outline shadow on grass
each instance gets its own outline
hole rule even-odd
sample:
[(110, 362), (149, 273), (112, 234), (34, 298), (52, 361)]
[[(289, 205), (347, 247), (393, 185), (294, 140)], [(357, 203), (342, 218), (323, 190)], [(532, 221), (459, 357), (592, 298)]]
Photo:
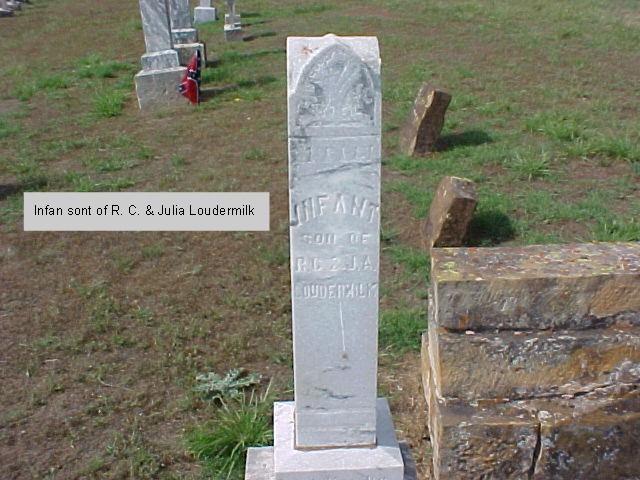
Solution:
[(209, 61), (207, 61), (207, 67), (213, 67), (225, 64), (233, 64), (237, 62), (274, 54), (282, 54), (286, 53), (286, 48), (274, 48), (272, 49), (265, 49), (252, 52), (233, 52), (233, 55), (224, 55), (219, 58)]
[(250, 27), (258, 25), (262, 25), (265, 24), (270, 23), (270, 20), (256, 20), (256, 21), (244, 23), (241, 25), (244, 27)]
[(238, 82), (220, 87), (202, 88), (200, 94), (201, 103), (202, 103), (228, 92), (240, 90), (246, 88), (260, 87), (276, 81), (277, 79), (272, 76), (262, 76), (254, 80), (242, 80)]
[(264, 32), (261, 32), (254, 34), (249, 35), (244, 37), (243, 40), (245, 42), (249, 42), (265, 37), (272, 37), (277, 35), (278, 34), (274, 31), (268, 31)]
[(258, 12), (242, 12), (241, 14), (242, 18), (254, 18), (259, 17), (262, 15)]
[(471, 222), (466, 240), (466, 244), (470, 246), (493, 246), (512, 239), (515, 237), (516, 232), (511, 220), (504, 212), (497, 210), (487, 210), (485, 211), (476, 212)]
[(458, 147), (471, 146), (476, 146), (493, 142), (493, 138), (486, 132), (479, 130), (470, 130), (464, 132), (444, 135), (440, 137), (436, 145), (436, 150), (441, 151), (450, 150)]
[(18, 184), (10, 184), (6, 185), (0, 185), (0, 200), (3, 200), (10, 196), (15, 194), (21, 192), (23, 189), (22, 185)]

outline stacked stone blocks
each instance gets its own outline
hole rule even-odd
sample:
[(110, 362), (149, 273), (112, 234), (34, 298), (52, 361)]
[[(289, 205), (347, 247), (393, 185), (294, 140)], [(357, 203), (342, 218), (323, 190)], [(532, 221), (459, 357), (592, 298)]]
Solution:
[(423, 381), (429, 407), (429, 427), (433, 448), (434, 475), (436, 479), (640, 479), (640, 462), (635, 458), (640, 442), (640, 243), (623, 244), (594, 244), (484, 249), (462, 248), (433, 249), (428, 333), (423, 337)]

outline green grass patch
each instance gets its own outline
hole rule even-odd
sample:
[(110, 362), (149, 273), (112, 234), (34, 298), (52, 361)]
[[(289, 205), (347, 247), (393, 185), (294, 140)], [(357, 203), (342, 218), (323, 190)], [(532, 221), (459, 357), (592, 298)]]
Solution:
[(419, 249), (412, 248), (404, 245), (391, 245), (385, 249), (389, 254), (393, 260), (395, 262), (403, 266), (408, 273), (415, 274), (420, 274), (426, 277), (429, 273), (430, 267), (429, 257), (426, 253)]
[(119, 72), (126, 72), (131, 71), (135, 68), (132, 64), (109, 60), (105, 60), (98, 54), (91, 54), (77, 61), (76, 68), (77, 73), (80, 78), (115, 78)]
[(93, 112), (100, 117), (107, 118), (116, 117), (122, 114), (127, 96), (127, 93), (117, 90), (103, 90), (94, 94), (93, 99)]
[(273, 440), (273, 433), (270, 424), (270, 414), (272, 407), (271, 398), (268, 391), (262, 396), (252, 395), (248, 397), (243, 395), (240, 400), (225, 402), (215, 413), (214, 419), (206, 424), (191, 431), (186, 436), (186, 442), (187, 448), (202, 464), (205, 474), (217, 479), (241, 480), (243, 476), (247, 448), (270, 445)]
[(421, 333), (427, 329), (426, 309), (396, 309), (382, 312), (380, 320), (379, 331), (379, 343), (382, 348), (389, 350), (395, 353), (403, 353), (407, 351), (419, 351), (420, 345)]

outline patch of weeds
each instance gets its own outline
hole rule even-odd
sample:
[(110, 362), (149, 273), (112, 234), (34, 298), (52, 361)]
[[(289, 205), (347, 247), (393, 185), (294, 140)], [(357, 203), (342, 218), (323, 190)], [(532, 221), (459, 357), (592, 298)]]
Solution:
[(433, 189), (416, 186), (410, 183), (402, 181), (397, 181), (390, 184), (389, 187), (390, 191), (398, 192), (404, 195), (407, 200), (414, 206), (414, 216), (417, 218), (424, 218), (432, 201), (434, 193)]
[(93, 99), (93, 110), (96, 115), (105, 118), (116, 117), (122, 114), (127, 96), (125, 92), (114, 90), (103, 90), (94, 94)]
[(125, 436), (118, 431), (106, 447), (106, 453), (115, 460), (115, 469), (120, 471), (119, 477), (123, 478), (148, 479), (157, 478), (157, 475), (161, 468), (161, 460), (159, 456), (151, 451), (134, 421), (134, 425), (130, 434)]
[(2, 202), (0, 202), (0, 226), (11, 224), (22, 217), (23, 211), (23, 195), (21, 194), (10, 195)]
[(22, 101), (27, 101), (31, 99), (35, 95), (37, 88), (35, 84), (31, 82), (23, 82), (25, 83), (20, 83), (14, 87), (13, 91), (13, 95), (18, 99)]
[(170, 158), (171, 163), (174, 168), (179, 168), (184, 167), (187, 163), (185, 157), (181, 155), (175, 154), (173, 154)]
[(379, 331), (379, 342), (381, 347), (398, 354), (401, 354), (407, 351), (419, 351), (421, 342), (421, 333), (427, 329), (426, 313), (420, 309), (396, 309), (382, 312), (380, 320)]
[(87, 175), (76, 172), (67, 172), (64, 176), (64, 182), (72, 187), (74, 191), (79, 192), (110, 191), (119, 191), (134, 186), (136, 182), (133, 180), (126, 178), (119, 178), (102, 181), (95, 181)]
[(84, 165), (92, 167), (97, 172), (103, 173), (119, 171), (126, 168), (131, 168), (137, 164), (135, 162), (122, 156), (116, 155), (112, 155), (107, 158), (101, 158), (89, 157), (83, 161)]
[(214, 420), (189, 432), (186, 437), (186, 444), (188, 449), (203, 465), (205, 474), (217, 479), (236, 480), (242, 480), (246, 456), (246, 452), (249, 447), (256, 447), (270, 445), (273, 440), (273, 433), (270, 425), (271, 399), (268, 391), (262, 396), (251, 395), (248, 399), (245, 395), (238, 400), (225, 403), (217, 410)]
[(243, 156), (244, 160), (259, 161), (263, 161), (268, 159), (268, 155), (266, 151), (258, 147), (254, 147), (245, 152)]
[(528, 131), (541, 133), (553, 139), (561, 141), (573, 141), (584, 136), (584, 128), (579, 119), (574, 114), (559, 112), (546, 112), (534, 116), (526, 121), (526, 127)]
[(115, 78), (118, 72), (125, 71), (129, 71), (133, 69), (132, 64), (109, 60), (105, 60), (98, 54), (91, 54), (78, 60), (76, 69), (77, 73), (80, 78)]
[(580, 139), (569, 146), (566, 149), (568, 155), (586, 158), (602, 156), (617, 159), (623, 159), (632, 162), (640, 162), (640, 142), (631, 139), (627, 137), (611, 137), (602, 135), (598, 135), (586, 140)]
[(390, 255), (394, 262), (401, 264), (410, 274), (419, 273), (424, 276), (429, 275), (430, 264), (428, 255), (421, 250), (401, 245), (391, 245), (386, 250)]
[(520, 154), (518, 151), (515, 156), (506, 166), (516, 174), (521, 179), (530, 181), (537, 179), (548, 177), (551, 173), (548, 155), (543, 151), (541, 155), (529, 154)]
[(233, 70), (230, 66), (225, 64), (220, 65), (213, 68), (208, 68), (203, 70), (201, 76), (201, 80), (203, 84), (210, 83), (217, 83), (229, 80), (233, 77)]
[(52, 90), (65, 89), (71, 87), (71, 82), (70, 78), (65, 75), (61, 74), (52, 74), (39, 77), (36, 81), (36, 88), (39, 90)]
[(259, 257), (263, 260), (270, 265), (284, 265), (288, 263), (289, 257), (289, 249), (285, 247), (276, 246), (271, 248), (259, 248)]
[(262, 375), (255, 373), (247, 373), (241, 369), (231, 369), (226, 373), (224, 377), (214, 372), (210, 372), (197, 375), (194, 390), (202, 395), (207, 399), (213, 401), (223, 401), (240, 397), (243, 389), (259, 384)]
[(161, 244), (152, 244), (143, 247), (141, 252), (144, 259), (148, 260), (155, 259), (161, 257), (164, 253), (164, 246)]
[(640, 222), (633, 218), (628, 221), (621, 219), (613, 219), (606, 221), (599, 221), (592, 233), (593, 240), (605, 242), (631, 242), (640, 241)]
[(20, 127), (16, 123), (11, 121), (8, 119), (0, 117), (0, 140), (16, 134), (16, 133), (20, 132)]

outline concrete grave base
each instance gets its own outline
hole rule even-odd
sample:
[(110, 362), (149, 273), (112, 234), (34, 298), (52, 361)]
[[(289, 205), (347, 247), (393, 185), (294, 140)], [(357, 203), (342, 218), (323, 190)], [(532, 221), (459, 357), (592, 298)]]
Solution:
[(196, 29), (192, 28), (185, 28), (181, 29), (175, 29), (171, 31), (172, 41), (175, 44), (190, 44), (198, 42), (198, 34)]
[(177, 53), (179, 60), (179, 65), (186, 66), (190, 62), (194, 54), (199, 50), (201, 54), (202, 64), (202, 68), (204, 68), (206, 63), (206, 49), (205, 44), (201, 43), (192, 43), (190, 44), (178, 44), (174, 45), (174, 49)]
[(242, 41), (243, 39), (242, 29), (241, 29), (240, 25), (229, 25), (225, 24), (224, 29), (225, 41)]
[(198, 24), (216, 21), (218, 19), (217, 15), (217, 11), (215, 7), (194, 7), (194, 24)]
[(0, 17), (5, 17), (12, 16), (14, 11), (5, 9), (0, 8)]
[(377, 399), (377, 431), (378, 445), (373, 448), (343, 448), (312, 450), (295, 450), (294, 416), (295, 402), (275, 402), (274, 407), (274, 447), (248, 449), (245, 480), (349, 480), (356, 478), (382, 480), (407, 480), (416, 478), (415, 465), (406, 447), (402, 451), (396, 437), (388, 404), (387, 399)]
[(140, 110), (148, 110), (160, 107), (179, 105), (188, 105), (188, 100), (179, 93), (178, 89), (183, 77), (186, 72), (186, 68), (182, 67), (176, 67), (161, 70), (141, 71), (135, 76), (136, 91), (138, 99)]
[(141, 64), (144, 71), (161, 70), (178, 67), (180, 65), (178, 55), (174, 49), (144, 54), (141, 58)]

